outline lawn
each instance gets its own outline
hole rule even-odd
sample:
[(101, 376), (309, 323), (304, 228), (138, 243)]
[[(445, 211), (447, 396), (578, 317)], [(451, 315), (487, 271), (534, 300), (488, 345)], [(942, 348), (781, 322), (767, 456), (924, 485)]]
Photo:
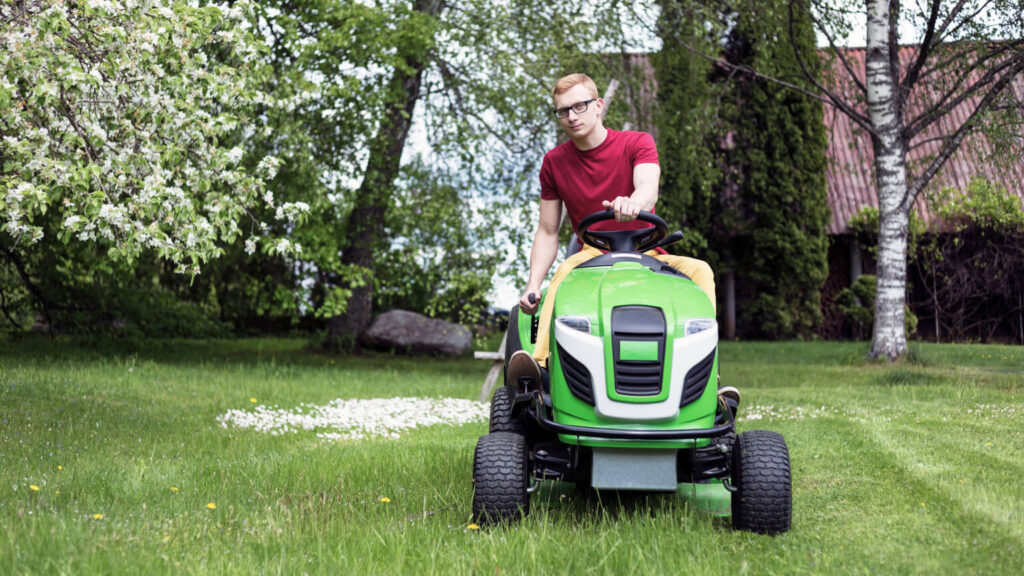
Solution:
[(743, 391), (740, 430), (767, 428), (786, 435), (793, 465), (794, 530), (775, 538), (735, 532), (727, 524), (671, 495), (596, 499), (564, 485), (545, 486), (533, 496), (533, 512), (521, 525), (477, 531), (470, 526), (472, 453), (487, 423), (441, 424), (402, 432), (398, 439), (330, 437), (315, 429), (270, 433), (220, 423), (230, 410), (256, 413), (257, 407), (312, 410), (335, 401), (402, 397), (475, 399), (489, 365), (481, 361), (380, 357), (338, 358), (307, 350), (303, 340), (260, 340), (91, 344), (34, 340), (0, 342), (0, 574), (42, 573), (579, 574), (1018, 573), (1024, 561), (1024, 347), (912, 344), (911, 360), (892, 366), (865, 361), (866, 343), (722, 343), (722, 379)]

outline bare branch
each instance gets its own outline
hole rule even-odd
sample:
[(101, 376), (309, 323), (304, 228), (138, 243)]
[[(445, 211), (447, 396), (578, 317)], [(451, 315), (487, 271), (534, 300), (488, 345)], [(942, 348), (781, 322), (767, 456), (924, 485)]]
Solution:
[[(832, 53), (841, 63), (856, 87), (861, 93), (866, 95), (867, 91), (865, 84), (860, 80), (852, 66), (844, 55), (845, 51), (837, 46), (834, 38), (825, 25), (819, 22), (808, 9), (812, 21), (815, 26), (827, 39)], [(793, 0), (789, 4), (790, 19), (788, 24), (791, 42), (795, 47), (795, 41), (793, 37)], [(804, 71), (805, 75), (809, 75), (804, 67), (802, 58), (798, 53), (798, 58)]]
[[(877, 134), (868, 117), (858, 111), (838, 94), (821, 83), (808, 68), (803, 56), (797, 48), (798, 44), (795, 39), (793, 4), (792, 0), (788, 5), (789, 14), (788, 29), (790, 43), (793, 48), (805, 79), (826, 96), (816, 95), (811, 97), (824, 103), (830, 104), (839, 110), (853, 121), (872, 135)], [(829, 41), (834, 53), (840, 60), (857, 87), (862, 93), (866, 94), (866, 88), (856, 75), (852, 67), (844, 57), (842, 51), (836, 47), (830, 35)]]
[[(1012, 67), (1016, 68), (1024, 58), (1024, 50), (1021, 50), (995, 67), (989, 69), (980, 79), (963, 89), (960, 94), (953, 96), (973, 73), (984, 64), (1016, 46), (1003, 46), (998, 50), (985, 54), (969, 65), (958, 77), (950, 88), (929, 108), (906, 122), (905, 134), (908, 141), (945, 116), (969, 98), (981, 91), (986, 86), (995, 81), (999, 74)], [(1024, 42), (1018, 41), (1013, 44), (1024, 47)], [(1012, 77), (1013, 73), (1009, 72), (1004, 74)]]
[[(901, 91), (904, 95), (909, 93), (916, 82), (921, 71), (925, 63), (931, 55), (932, 51), (935, 31), (935, 26), (938, 16), (940, 4), (940, 0), (931, 0), (931, 10), (923, 39), (916, 51), (916, 55), (904, 79), (901, 83)], [(967, 0), (959, 0), (958, 8)]]
[(811, 77), (805, 78), (822, 93), (815, 93), (800, 86), (759, 72), (750, 66), (734, 64), (721, 57), (712, 56), (702, 51), (672, 32), (673, 39), (679, 42), (681, 46), (694, 55), (731, 74), (738, 72), (794, 90), (810, 98), (835, 107), (851, 118), (854, 122), (873, 135), (875, 131), (867, 117), (859, 113), (838, 95)]
[(902, 206), (909, 210), (919, 194), (956, 150), (982, 114), (989, 110), (998, 97), (1017, 75), (1024, 71), (1024, 58), (1015, 59), (1013, 68), (1001, 77), (987, 92), (968, 118), (948, 139), (936, 157), (930, 164), (926, 170), (909, 185), (901, 201)]
[(960, 18), (959, 22), (951, 29), (946, 30), (953, 21), (954, 17), (965, 2), (962, 0), (957, 5), (957, 10), (952, 10), (937, 33), (937, 42), (942, 42), (949, 36), (955, 37), (956, 33), (966, 24), (970, 22), (976, 22), (978, 15), (985, 11), (992, 2), (992, 0), (987, 0), (979, 6), (977, 10), (967, 16)]

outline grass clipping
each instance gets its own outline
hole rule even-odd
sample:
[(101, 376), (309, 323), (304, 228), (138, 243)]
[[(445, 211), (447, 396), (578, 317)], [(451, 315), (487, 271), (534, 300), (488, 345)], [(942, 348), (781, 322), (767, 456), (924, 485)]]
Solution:
[(251, 410), (229, 410), (217, 419), (222, 428), (236, 427), (277, 435), (302, 431), (315, 431), (318, 437), (328, 440), (351, 440), (371, 438), (399, 438), (402, 433), (419, 427), (443, 424), (454, 425), (485, 421), (489, 419), (489, 404), (465, 399), (400, 397), (367, 399), (336, 399), (325, 405), (304, 404), (291, 409), (257, 406)]

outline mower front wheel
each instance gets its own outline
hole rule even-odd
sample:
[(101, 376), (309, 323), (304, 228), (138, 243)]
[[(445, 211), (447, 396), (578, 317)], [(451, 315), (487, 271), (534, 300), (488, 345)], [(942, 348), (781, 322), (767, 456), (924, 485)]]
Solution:
[(529, 514), (528, 472), (528, 456), (525, 438), (521, 435), (509, 432), (495, 432), (481, 437), (478, 442), (474, 456), (473, 477), (474, 482), (473, 517), (478, 524), (493, 524), (517, 521)]
[(791, 528), (791, 474), (788, 450), (783, 436), (775, 432), (760, 430), (742, 432), (736, 438), (732, 453), (732, 482), (736, 490), (732, 495), (732, 520), (734, 528), (765, 534), (775, 534), (787, 531)]

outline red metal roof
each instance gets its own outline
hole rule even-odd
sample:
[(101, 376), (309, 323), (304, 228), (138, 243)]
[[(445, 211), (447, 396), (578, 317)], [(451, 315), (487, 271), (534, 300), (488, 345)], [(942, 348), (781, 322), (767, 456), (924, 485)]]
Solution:
[[(833, 216), (828, 229), (830, 234), (849, 233), (849, 222), (863, 207), (878, 207), (873, 171), (874, 161), (870, 135), (833, 107), (825, 105), (825, 123), (829, 130), (827, 181), (828, 202)], [(988, 139), (979, 133), (966, 138), (939, 171), (915, 202), (915, 211), (927, 223), (934, 223), (935, 217), (927, 202), (927, 196), (946, 187), (964, 190), (972, 179), (981, 177), (1005, 187), (1024, 201), (1024, 163), (1021, 158), (1015, 158), (999, 167), (992, 160), (993, 148)], [(936, 138), (955, 132), (967, 119), (981, 97), (973, 97), (966, 100), (911, 141), (908, 156), (908, 181), (923, 169), (927, 160), (938, 152), (941, 143)], [(865, 49), (843, 49), (843, 54), (863, 81)], [(931, 95), (924, 84), (911, 97), (908, 107), (911, 114), (922, 107)], [(1024, 101), (1024, 78), (1017, 78), (1011, 86), (1018, 101)], [(905, 46), (900, 49), (901, 61), (908, 62), (917, 46)], [(853, 94), (855, 89), (846, 81), (844, 93)], [(843, 71), (837, 74), (838, 79), (847, 75)], [(835, 66), (838, 71), (841, 65), (836, 58)]]

